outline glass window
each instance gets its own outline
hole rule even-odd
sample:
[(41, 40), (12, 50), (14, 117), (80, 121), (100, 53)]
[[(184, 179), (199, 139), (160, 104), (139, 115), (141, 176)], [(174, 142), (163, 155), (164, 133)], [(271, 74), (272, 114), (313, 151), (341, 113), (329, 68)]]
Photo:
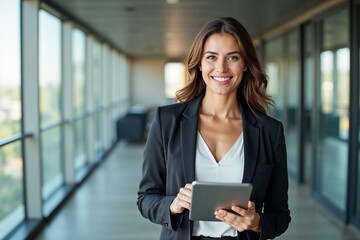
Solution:
[(284, 61), (283, 50), (284, 42), (283, 38), (277, 38), (267, 42), (265, 46), (265, 67), (267, 75), (269, 80), (267, 90), (267, 94), (271, 96), (275, 102), (276, 106), (276, 110), (270, 114), (279, 120), (283, 121), (284, 103), (284, 88), (283, 67)]
[(94, 41), (93, 48), (93, 67), (92, 65), (93, 71), (93, 85), (94, 97), (93, 99), (95, 108), (100, 107), (102, 103), (101, 98), (102, 87), (101, 82), (101, 46), (99, 42), (98, 41)]
[(75, 169), (78, 169), (82, 167), (86, 162), (86, 151), (85, 132), (85, 118), (83, 118), (76, 121), (75, 120), (74, 129), (74, 136), (75, 142), (74, 140), (75, 156)]
[(174, 99), (176, 96), (175, 94), (177, 90), (178, 90), (185, 86), (185, 67), (183, 63), (167, 63), (165, 66), (165, 93), (166, 97)]
[(2, 33), (0, 39), (0, 107), (0, 140), (21, 133), (21, 106), (20, 73), (20, 1), (2, 1), (0, 11), (0, 32)]
[[(86, 113), (85, 98), (85, 87), (86, 65), (86, 37), (84, 33), (78, 29), (74, 28), (72, 32), (72, 68), (73, 90), (73, 107), (75, 115), (80, 115)], [(74, 165), (76, 170), (77, 170), (86, 164), (86, 153), (85, 130), (85, 118), (82, 118), (74, 122)]]
[(24, 205), (23, 186), (23, 165), (21, 141), (17, 141), (6, 145), (0, 148), (0, 231), (0, 236), (1, 240), (8, 232), (6, 231), (12, 229), (22, 221), (25, 217)]
[(348, 38), (348, 12), (344, 10), (321, 21), (321, 28), (320, 77), (317, 81), (317, 111), (318, 129), (316, 129), (317, 135), (316, 169), (315, 190), (320, 193), (340, 210), (345, 212), (346, 202), (346, 192), (347, 178), (348, 156), (349, 107), (349, 59)]
[(287, 74), (285, 86), (286, 89), (285, 94), (286, 100), (285, 104), (286, 110), (285, 123), (284, 121), (285, 129), (285, 135), (287, 147), (288, 163), (289, 172), (290, 172), (296, 176), (300, 175), (299, 174), (299, 120), (297, 110), (299, 107), (299, 81), (300, 77), (299, 60), (299, 33), (296, 29), (286, 36), (287, 42), (286, 47), (287, 45)]
[[(0, 32), (2, 33), (0, 37), (0, 141), (18, 134), (22, 134), (21, 125), (21, 82), (20, 53), (20, 5), (21, 1), (1, 1), (0, 16)], [(0, 147), (0, 239), (2, 239), (25, 218), (23, 187), (23, 170), (22, 147), (21, 141), (17, 141)]]
[(75, 115), (85, 113), (85, 74), (86, 76), (85, 69), (85, 34), (81, 31), (75, 28), (74, 28), (72, 32), (72, 67), (73, 89), (73, 97), (74, 111)]
[(103, 130), (102, 132), (103, 124), (102, 117), (103, 112), (99, 112), (95, 114), (95, 149), (96, 153), (102, 152), (103, 150), (103, 134), (102, 136)]
[(113, 68), (112, 75), (112, 80), (111, 84), (112, 90), (112, 103), (118, 103), (121, 99), (121, 94), (118, 93), (122, 90), (121, 89), (120, 87), (119, 89), (120, 81), (122, 81), (120, 68), (121, 68), (119, 56), (119, 54), (113, 50), (112, 53), (112, 70)]
[[(93, 97), (95, 108), (98, 108), (102, 106), (102, 96), (101, 67), (101, 51), (102, 51), (100, 43), (98, 41), (94, 41), (93, 48), (93, 83), (94, 99)], [(98, 112), (92, 117), (94, 117), (95, 123), (95, 153), (99, 153), (103, 151), (103, 141), (102, 132), (104, 131), (101, 131), (102, 127), (102, 112)]]
[(40, 10), (39, 17), (39, 80), (40, 106), (41, 126), (48, 124), (59, 122), (61, 118), (60, 100), (61, 88), (61, 21), (57, 18), (51, 15), (44, 10)]
[(61, 127), (56, 127), (41, 133), (41, 143), (42, 149), (41, 147), (42, 169), (42, 193), (43, 199), (47, 199), (50, 195), (62, 185), (64, 181), (63, 174), (63, 167), (61, 159)]
[(311, 182), (312, 164), (312, 147), (313, 143), (312, 138), (312, 108), (314, 103), (313, 99), (314, 87), (314, 61), (312, 53), (313, 51), (313, 38), (312, 40), (313, 33), (313, 29), (311, 24), (306, 24), (304, 32), (304, 93), (304, 144), (304, 148), (305, 172), (304, 176), (305, 178), (305, 182)]
[[(51, 124), (57, 124), (61, 119), (61, 32), (61, 20), (43, 10), (39, 10), (39, 83), (41, 127)], [(41, 133), (41, 148), (42, 170), (42, 198), (46, 199), (63, 184), (63, 162), (61, 156), (62, 152), (61, 137), (61, 127), (57, 127), (49, 130), (46, 130)]]

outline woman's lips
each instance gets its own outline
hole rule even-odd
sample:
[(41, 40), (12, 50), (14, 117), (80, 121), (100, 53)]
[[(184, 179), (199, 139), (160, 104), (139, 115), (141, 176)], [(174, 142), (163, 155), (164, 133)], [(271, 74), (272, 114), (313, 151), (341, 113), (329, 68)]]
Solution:
[(216, 83), (220, 85), (224, 85), (229, 83), (232, 78), (233, 77), (225, 76), (227, 77), (221, 76), (211, 76), (211, 77), (214, 81)]

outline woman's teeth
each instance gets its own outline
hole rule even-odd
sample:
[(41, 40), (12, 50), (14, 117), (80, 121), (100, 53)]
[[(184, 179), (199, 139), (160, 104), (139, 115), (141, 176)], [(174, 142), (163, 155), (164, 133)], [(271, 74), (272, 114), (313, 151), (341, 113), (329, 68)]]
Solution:
[(222, 82), (230, 80), (230, 77), (213, 77), (214, 80)]

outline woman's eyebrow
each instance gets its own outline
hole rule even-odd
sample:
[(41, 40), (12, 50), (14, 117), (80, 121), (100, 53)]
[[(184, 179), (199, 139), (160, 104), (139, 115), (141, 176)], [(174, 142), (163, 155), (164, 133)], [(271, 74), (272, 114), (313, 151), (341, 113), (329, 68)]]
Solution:
[(205, 55), (206, 54), (216, 54), (217, 55), (219, 53), (211, 51), (207, 51), (203, 54)]
[(237, 54), (241, 55), (239, 51), (235, 51), (227, 53), (227, 55)]
[[(206, 55), (204, 54), (209, 54), (218, 55), (218, 53), (213, 51), (207, 51), (203, 54)], [(233, 51), (226, 54), (229, 55), (237, 54), (241, 55), (239, 51)]]

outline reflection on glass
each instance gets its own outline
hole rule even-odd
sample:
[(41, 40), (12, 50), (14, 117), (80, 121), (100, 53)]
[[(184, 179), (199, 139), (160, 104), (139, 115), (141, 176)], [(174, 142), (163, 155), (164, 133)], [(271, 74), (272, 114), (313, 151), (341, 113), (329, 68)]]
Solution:
[(299, 173), (299, 136), (297, 108), (299, 107), (299, 79), (300, 74), (299, 65), (299, 35), (297, 30), (295, 30), (287, 35), (287, 67), (288, 71), (286, 85), (286, 92), (285, 90), (286, 97), (285, 108), (286, 106), (285, 127), (285, 134), (287, 150), (288, 160), (288, 165), (289, 171), (297, 177)]
[(266, 73), (269, 80), (267, 90), (267, 94), (271, 96), (275, 102), (277, 107), (276, 111), (269, 114), (280, 120), (283, 120), (284, 102), (283, 103), (284, 95), (284, 89), (283, 66), (284, 62), (283, 55), (283, 38), (277, 38), (266, 43), (265, 48), (265, 54), (266, 60), (265, 58)]
[(61, 127), (56, 127), (41, 133), (41, 141), (42, 175), (42, 195), (44, 200), (46, 199), (56, 190), (62, 185), (64, 181), (62, 161), (61, 160), (61, 151), (62, 147), (61, 142)]
[(94, 40), (93, 49), (93, 67), (92, 65), (93, 71), (93, 86), (94, 93), (93, 98), (95, 107), (97, 107), (101, 106), (102, 101), (101, 100), (101, 93), (102, 89), (101, 82), (101, 46), (99, 42), (95, 41)]
[(57, 18), (51, 15), (44, 10), (40, 10), (39, 15), (39, 81), (41, 124), (43, 126), (50, 123), (58, 122), (61, 117), (60, 103), (61, 77), (61, 21)]
[(348, 42), (348, 18), (347, 11), (345, 10), (323, 20), (322, 23), (322, 45), (320, 56), (320, 78), (318, 81), (317, 101), (319, 102), (317, 109), (318, 128), (317, 133), (316, 174), (315, 184), (316, 190), (341, 210), (344, 211), (346, 203), (346, 194), (348, 157), (348, 149), (349, 113), (349, 50), (347, 46)]
[(0, 233), (0, 238), (4, 237), (7, 229), (11, 229), (21, 222), (25, 217), (24, 207), (23, 202), (24, 202), (23, 191), (23, 160), (21, 156), (22, 155), (21, 142), (17, 140), (16, 142), (6, 145), (0, 148), (0, 229), (4, 229)]
[(73, 90), (73, 104), (75, 114), (80, 114), (85, 112), (85, 34), (81, 31), (75, 28), (74, 28), (72, 32), (72, 68)]
[(314, 77), (314, 61), (312, 55), (313, 48), (312, 47), (312, 27), (310, 23), (305, 26), (304, 37), (305, 41), (304, 46), (304, 91), (304, 119), (305, 121), (304, 126), (305, 154), (304, 152), (305, 168), (305, 172), (304, 176), (305, 178), (305, 182), (311, 182), (311, 171), (312, 167), (311, 165), (313, 140), (312, 139), (312, 113), (313, 99), (313, 95), (314, 87), (313, 89)]
[(74, 127), (74, 143), (75, 159), (74, 163), (75, 165), (75, 169), (79, 169), (80, 168), (86, 164), (86, 159), (85, 130), (85, 120), (84, 118), (76, 121)]
[(20, 1), (2, 1), (0, 9), (0, 32), (2, 33), (0, 37), (0, 117), (0, 140), (6, 138), (10, 137), (15, 134), (19, 134), (21, 131), (21, 111), (20, 76)]

